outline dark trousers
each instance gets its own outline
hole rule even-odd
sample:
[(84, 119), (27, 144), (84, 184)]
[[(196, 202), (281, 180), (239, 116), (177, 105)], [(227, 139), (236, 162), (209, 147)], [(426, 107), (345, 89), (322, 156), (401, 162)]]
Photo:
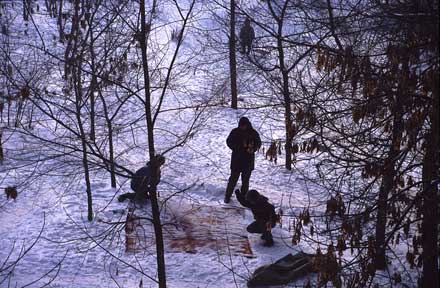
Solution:
[(243, 54), (247, 53), (245, 54), (249, 55), (251, 50), (252, 44), (253, 43), (247, 43), (241, 42), (241, 51), (239, 51)]
[(241, 192), (242, 194), (246, 194), (249, 188), (249, 181), (251, 176), (252, 170), (241, 171), (239, 170), (231, 170), (231, 174), (229, 178), (227, 187), (226, 192), (226, 197), (229, 198), (232, 196), (235, 187), (241, 174), (241, 182), (242, 180)]
[[(265, 223), (261, 221), (255, 221), (253, 222), (247, 226), (247, 231), (250, 233), (262, 234), (262, 238), (266, 240), (272, 240), (272, 234), (270, 230), (267, 230), (266, 223)], [(276, 225), (272, 225), (272, 229), (274, 226)]]

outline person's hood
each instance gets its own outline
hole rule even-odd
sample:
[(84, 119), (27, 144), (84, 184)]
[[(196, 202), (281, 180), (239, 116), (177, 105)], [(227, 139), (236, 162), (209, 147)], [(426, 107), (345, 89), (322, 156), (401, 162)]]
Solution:
[(243, 124), (247, 124), (250, 129), (253, 129), (253, 127), (250, 121), (247, 117), (241, 117), (239, 121), (238, 126), (239, 127)]

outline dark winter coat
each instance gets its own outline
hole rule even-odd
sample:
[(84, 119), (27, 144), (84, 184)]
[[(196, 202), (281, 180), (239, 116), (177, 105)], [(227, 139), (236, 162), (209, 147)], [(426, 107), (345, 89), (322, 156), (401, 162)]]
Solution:
[(261, 140), (258, 132), (254, 130), (250, 122), (245, 116), (240, 119), (239, 126), (245, 122), (249, 128), (243, 131), (238, 127), (233, 129), (230, 133), (226, 141), (228, 146), (232, 151), (231, 162), (230, 166), (231, 170), (241, 171), (248, 171), (254, 169), (255, 156), (255, 152), (260, 148), (261, 144)]
[[(154, 183), (152, 181), (152, 171), (150, 162), (148, 162), (147, 165), (137, 170), (132, 177), (130, 185), (134, 193), (124, 193), (118, 197), (118, 201), (121, 202), (125, 201), (127, 199), (132, 199), (135, 203), (140, 204), (145, 204), (147, 199), (151, 196), (149, 195), (151, 187)], [(160, 169), (158, 169), (157, 180), (155, 184), (156, 186), (159, 184), (161, 175)]]
[(273, 227), (276, 222), (276, 215), (274, 206), (268, 202), (268, 198), (262, 195), (261, 194), (257, 196), (254, 204), (248, 201), (245, 196), (237, 190), (236, 192), (236, 196), (241, 205), (248, 208), (252, 211), (254, 218), (256, 221), (264, 224), (270, 222)]
[(254, 30), (250, 24), (246, 24), (241, 28), (240, 33), (240, 40), (246, 45), (251, 45), (255, 37), (255, 33)]
[[(153, 183), (151, 183), (152, 173), (151, 169), (150, 162), (148, 162), (147, 165), (137, 170), (133, 176), (131, 183), (131, 187), (133, 191), (138, 194), (144, 194), (142, 195), (148, 194), (150, 187)], [(159, 173), (157, 176), (156, 186), (160, 181), (160, 171), (159, 169)]]

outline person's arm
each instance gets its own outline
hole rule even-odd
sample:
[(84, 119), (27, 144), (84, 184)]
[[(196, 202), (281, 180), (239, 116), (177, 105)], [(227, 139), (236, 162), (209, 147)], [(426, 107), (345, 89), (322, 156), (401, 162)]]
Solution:
[(249, 208), (251, 208), (251, 204), (246, 200), (245, 195), (242, 194), (244, 193), (242, 193), (237, 189), (236, 191), (235, 189), (235, 194), (238, 201), (242, 206)]
[(255, 33), (253, 28), (251, 26), (250, 29), (250, 39), (252, 43), (255, 38)]
[(271, 204), (269, 202), (270, 207), (270, 211), (271, 211), (268, 223), (268, 227), (269, 226), (271, 230), (272, 228), (273, 227), (274, 227), (277, 221), (277, 215), (275, 211), (275, 207)]
[(228, 147), (232, 150), (235, 151), (240, 149), (239, 144), (237, 140), (237, 136), (235, 130), (236, 129), (232, 130), (227, 138), (226, 142)]
[(261, 139), (258, 132), (256, 130), (255, 132), (255, 139), (253, 140), (255, 140), (254, 144), (255, 142), (254, 152), (258, 151), (260, 149), (262, 142), (261, 144)]

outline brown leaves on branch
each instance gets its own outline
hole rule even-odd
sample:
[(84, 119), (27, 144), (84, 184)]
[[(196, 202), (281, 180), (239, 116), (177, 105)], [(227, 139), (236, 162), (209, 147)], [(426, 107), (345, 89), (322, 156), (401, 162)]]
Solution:
[(342, 285), (341, 280), (339, 274), (340, 268), (340, 264), (339, 264), (335, 254), (335, 248), (331, 242), (327, 249), (327, 253), (325, 254), (322, 253), (319, 247), (317, 249), (313, 264), (313, 270), (318, 272), (318, 286), (323, 287), (326, 283), (331, 282), (334, 287), (341, 287)]
[(331, 197), (326, 203), (326, 210), (325, 215), (329, 216), (331, 221), (336, 215), (337, 215), (341, 217), (344, 215), (345, 211), (345, 205), (342, 199), (342, 197), (338, 192), (335, 197), (331, 196)]
[(310, 221), (310, 216), (309, 209), (304, 209), (304, 211), (300, 213), (299, 218), (302, 222), (304, 226), (306, 226), (310, 223), (311, 219)]
[[(317, 119), (315, 114), (312, 109), (302, 110), (304, 109), (299, 108), (296, 113), (296, 120), (298, 123), (302, 123), (306, 125), (307, 125), (308, 128), (313, 128), (317, 123)], [(293, 135), (297, 134), (297, 127), (293, 124), (294, 127), (292, 127), (293, 132), (294, 133), (290, 135)]]
[(375, 162), (370, 162), (365, 165), (362, 171), (361, 175), (364, 179), (377, 177), (381, 175), (383, 170), (383, 165), (379, 163)]

